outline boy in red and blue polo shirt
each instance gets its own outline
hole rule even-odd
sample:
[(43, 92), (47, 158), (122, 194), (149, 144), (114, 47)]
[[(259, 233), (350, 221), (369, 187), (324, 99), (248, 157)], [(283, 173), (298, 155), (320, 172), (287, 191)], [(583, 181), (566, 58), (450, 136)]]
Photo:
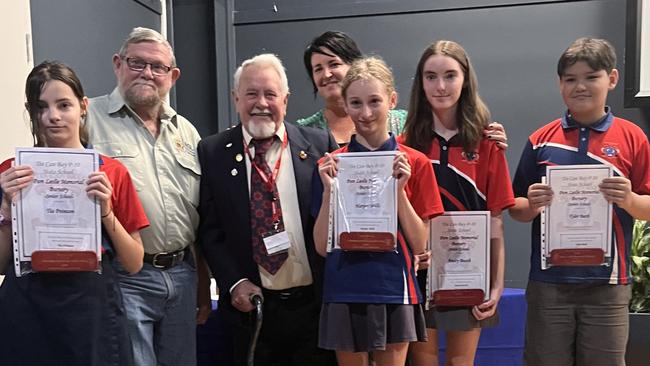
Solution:
[[(533, 221), (531, 265), (527, 294), (528, 309), (525, 352), (526, 365), (625, 365), (624, 357), (628, 334), (628, 306), (630, 295), (629, 251), (634, 219), (650, 219), (650, 146), (645, 133), (633, 123), (614, 116), (605, 104), (608, 91), (616, 86), (618, 78), (614, 48), (606, 41), (601, 39), (581, 38), (572, 43), (559, 59), (558, 68), (560, 90), (568, 110), (563, 117), (549, 123), (536, 131), (529, 137), (521, 157), (513, 182), (516, 204), (510, 210), (511, 217), (524, 222)], [(553, 192), (548, 185), (540, 183), (548, 165), (604, 164), (613, 168), (614, 176), (603, 180), (598, 187), (606, 200), (613, 203), (611, 263), (607, 266), (557, 266), (542, 270), (540, 260), (540, 211), (553, 200)]]

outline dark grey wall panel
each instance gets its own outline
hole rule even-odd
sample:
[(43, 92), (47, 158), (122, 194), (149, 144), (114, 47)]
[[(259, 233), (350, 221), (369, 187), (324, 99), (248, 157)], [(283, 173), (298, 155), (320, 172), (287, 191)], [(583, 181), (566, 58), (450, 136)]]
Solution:
[(559, 2), (558, 0), (438, 0), (434, 1), (428, 0), (359, 0), (355, 1), (345, 0), (312, 1), (294, 0), (238, 0), (236, 3), (235, 24), (239, 25), (249, 23), (287, 21), (292, 21), (309, 19), (349, 17), (409, 12), (410, 13), (429, 11), (493, 7), (500, 6), (525, 5), (527, 4)]
[[(31, 0), (31, 15), (33, 39), (34, 60), (35, 64), (47, 59), (57, 59), (69, 64), (79, 75), (87, 95), (96, 96), (110, 92), (116, 84), (112, 69), (111, 56), (118, 51), (123, 40), (132, 28), (138, 25), (160, 30), (160, 15), (142, 3), (134, 0)], [(148, 4), (152, 0), (141, 0)]]
[(175, 86), (176, 94), (177, 110), (194, 124), (202, 136), (207, 136), (217, 131), (217, 118), (216, 90), (214, 86), (215, 75), (214, 28), (214, 22), (212, 22), (213, 7), (211, 2), (200, 0), (173, 0), (174, 26), (174, 46), (178, 64), (181, 70), (181, 76)]
[[(235, 42), (236, 64), (253, 55), (264, 52), (276, 53), (282, 58), (287, 69), (292, 93), (289, 102), (288, 121), (308, 115), (321, 108), (321, 102), (312, 96), (310, 83), (302, 64), (302, 53), (307, 42), (315, 36), (328, 29), (342, 30), (352, 35), (365, 52), (381, 55), (392, 67), (396, 76), (401, 108), (406, 108), (413, 73), (418, 59), (425, 46), (437, 39), (449, 39), (457, 41), (467, 49), (477, 70), (481, 94), (488, 104), (495, 120), (502, 122), (507, 128), (510, 145), (508, 152), (510, 168), (513, 173), (527, 136), (542, 124), (561, 115), (564, 108), (557, 86), (555, 67), (558, 58), (571, 41), (581, 36), (603, 37), (609, 39), (617, 49), (622, 77), (617, 89), (610, 94), (609, 102), (616, 114), (635, 121), (648, 131), (649, 110), (623, 109), (623, 93), (625, 29), (625, 6), (622, 0), (602, 0), (598, 1), (527, 2), (518, 1), (516, 5), (419, 12), (403, 9), (403, 13), (361, 16), (346, 18), (288, 21), (276, 22), (273, 13), (267, 19), (235, 26)], [(530, 252), (529, 225), (517, 223), (506, 217), (507, 271), (506, 275), (507, 287), (524, 287), (527, 279)], [(303, 7), (324, 5), (319, 1), (302, 1)], [(245, 2), (239, 7), (249, 6), (245, 11), (254, 11), (253, 2)], [(296, 19), (307, 19), (310, 14), (306, 11)], [(268, 2), (259, 1), (259, 8)]]
[(231, 97), (230, 93), (235, 64), (235, 39), (234, 14), (235, 0), (214, 0), (215, 44), (215, 57), (216, 61), (215, 68), (217, 71), (216, 80), (216, 89), (217, 97), (216, 102), (218, 106), (217, 117), (218, 123), (218, 130), (222, 130), (226, 128), (236, 121), (235, 110), (231, 102)]

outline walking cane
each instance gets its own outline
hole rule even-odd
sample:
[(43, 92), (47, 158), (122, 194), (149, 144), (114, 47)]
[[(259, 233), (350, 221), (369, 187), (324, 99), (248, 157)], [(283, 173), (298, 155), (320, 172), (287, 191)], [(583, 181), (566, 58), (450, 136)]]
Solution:
[(250, 366), (254, 366), (254, 355), (258, 339), (262, 324), (263, 318), (263, 314), (262, 307), (263, 301), (262, 297), (258, 294), (251, 294), (249, 301), (255, 306), (256, 310), (256, 318), (253, 332), (251, 336), (251, 339), (249, 347), (247, 365)]

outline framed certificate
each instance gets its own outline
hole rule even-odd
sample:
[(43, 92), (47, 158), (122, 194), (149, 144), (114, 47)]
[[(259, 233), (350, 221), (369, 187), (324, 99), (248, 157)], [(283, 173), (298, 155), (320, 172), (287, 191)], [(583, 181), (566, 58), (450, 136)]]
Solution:
[(598, 186), (603, 179), (612, 176), (612, 168), (604, 165), (568, 165), (564, 166), (547, 166), (545, 183), (550, 186), (554, 193), (553, 202), (542, 210), (540, 231), (541, 239), (541, 264), (543, 270), (553, 266), (588, 266), (609, 265), (611, 258), (612, 232), (612, 205), (607, 202), (599, 190)]
[(381, 151), (377, 152), (338, 153), (338, 173), (335, 179), (330, 210), (332, 214), (331, 220), (333, 224), (333, 249), (339, 249), (354, 251), (394, 251), (396, 247), (397, 223), (397, 187), (396, 180), (392, 177), (393, 169), (393, 161), (397, 153), (396, 151)]
[(428, 270), (427, 287), (427, 306), (471, 306), (480, 304), (489, 298), (490, 286), (490, 211), (457, 211), (446, 212), (430, 221), (430, 233), (429, 248), (431, 252), (431, 265)]
[(28, 187), (22, 190), (12, 206), (14, 242), (14, 256), (17, 276), (34, 271), (98, 271), (101, 258), (101, 220), (100, 205), (86, 194), (86, 182), (90, 173), (99, 169), (99, 156), (94, 150), (45, 148), (17, 148), (15, 164), (31, 166), (34, 172), (34, 179)]

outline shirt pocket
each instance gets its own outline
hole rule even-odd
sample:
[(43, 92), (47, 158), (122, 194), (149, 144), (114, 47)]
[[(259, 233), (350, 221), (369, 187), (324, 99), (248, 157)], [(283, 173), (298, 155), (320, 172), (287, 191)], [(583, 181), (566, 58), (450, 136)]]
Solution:
[(143, 165), (146, 164), (141, 155), (138, 145), (126, 143), (107, 142), (105, 143), (96, 143), (92, 146), (100, 153), (120, 161), (128, 170), (137, 192), (141, 191), (145, 187)]
[(178, 153), (174, 155), (177, 162), (182, 168), (184, 174), (185, 187), (180, 187), (187, 192), (187, 197), (194, 207), (198, 207), (199, 199), (199, 192), (201, 173), (200, 165), (197, 157), (187, 153)]

